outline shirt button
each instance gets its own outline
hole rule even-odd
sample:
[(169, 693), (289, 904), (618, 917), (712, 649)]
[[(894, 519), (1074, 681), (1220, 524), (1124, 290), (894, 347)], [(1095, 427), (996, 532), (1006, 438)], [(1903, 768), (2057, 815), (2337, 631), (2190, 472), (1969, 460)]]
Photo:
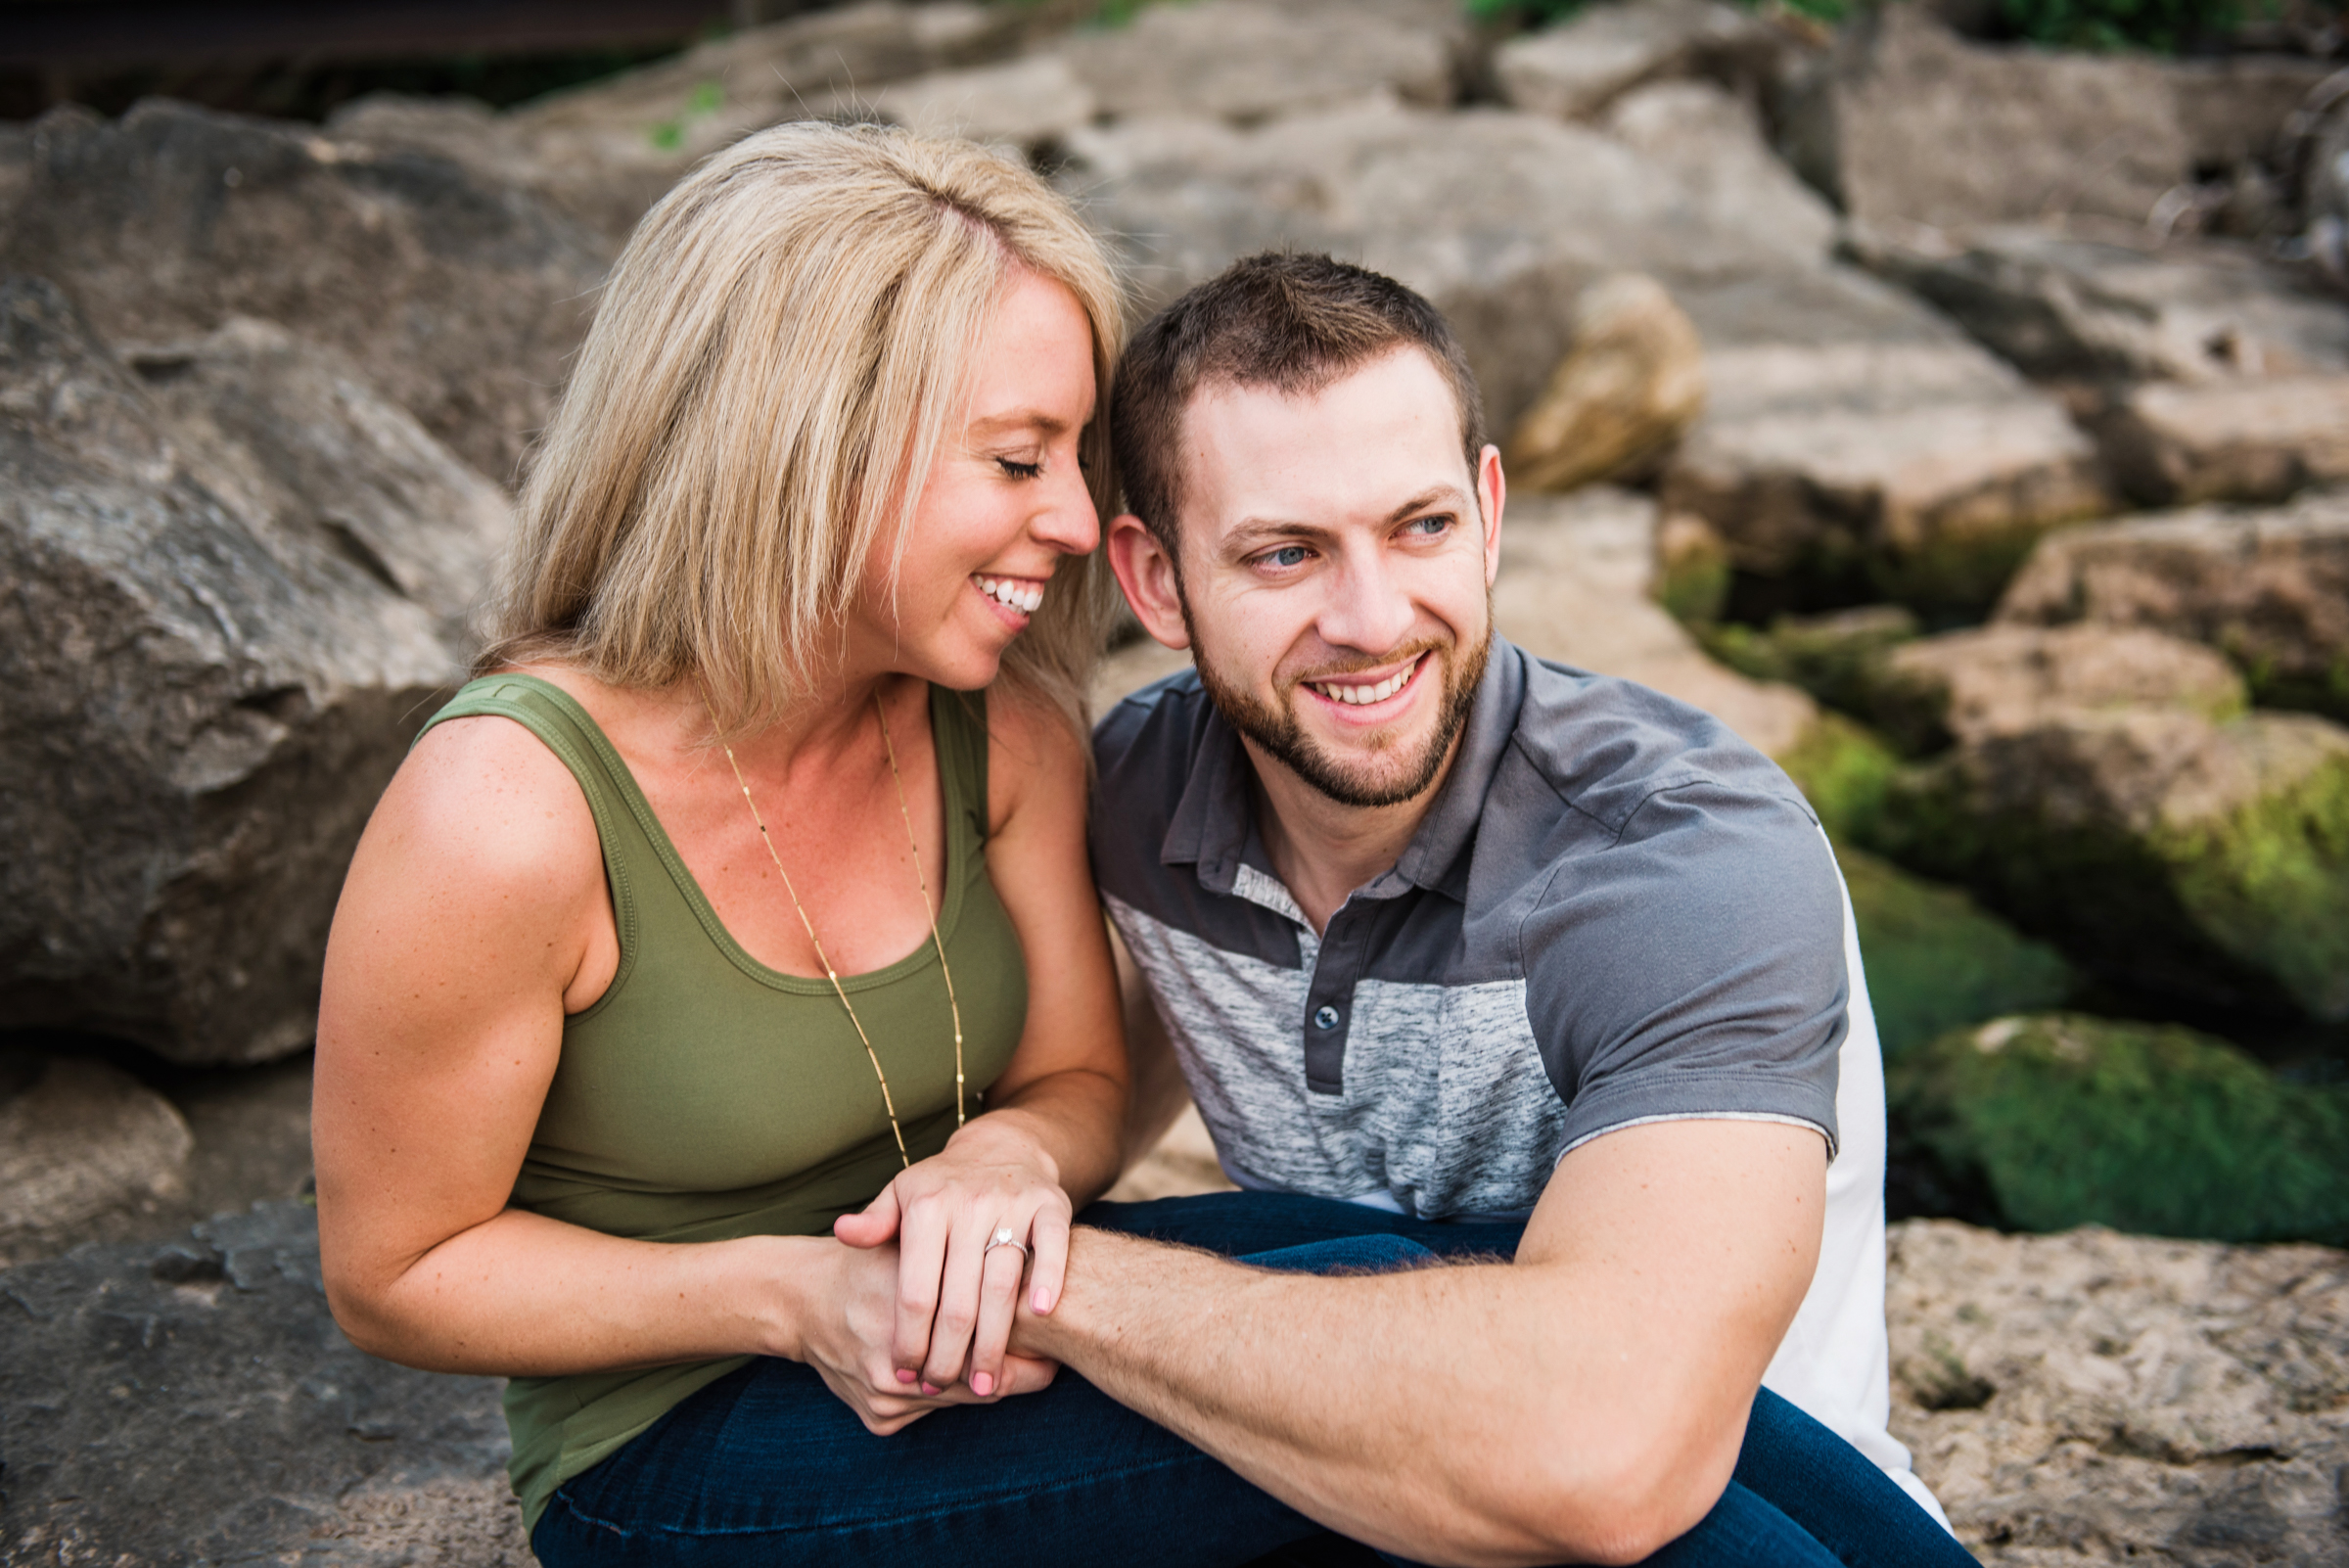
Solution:
[(1313, 1016), (1313, 1021), (1316, 1028), (1326, 1031), (1335, 1028), (1339, 1022), (1339, 1013), (1334, 1006), (1324, 1004), (1316, 1010)]

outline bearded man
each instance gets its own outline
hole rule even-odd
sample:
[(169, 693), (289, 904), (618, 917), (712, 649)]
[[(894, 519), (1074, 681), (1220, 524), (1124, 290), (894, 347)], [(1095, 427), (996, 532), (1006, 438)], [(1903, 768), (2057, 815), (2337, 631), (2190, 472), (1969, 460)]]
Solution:
[[(1129, 1035), (1174, 1054), (1240, 1193), (1087, 1211), (1052, 1315), (1022, 1312), (1013, 1348), (1057, 1361), (1345, 1537), (1413, 1560), (1637, 1561), (1754, 1496), (1809, 1544), (1755, 1546), (1753, 1561), (1964, 1560), (1885, 1426), (1881, 1067), (1846, 895), (1819, 821), (1785, 774), (1708, 715), (1640, 686), (1533, 660), (1491, 629), (1505, 484), (1464, 356), (1439, 311), (1393, 280), (1317, 255), (1264, 254), (1190, 292), (1142, 328), (1120, 369), (1111, 414), (1128, 511), (1110, 525), (1109, 558), (1141, 626), (1196, 667), (1126, 699), (1098, 726), (1093, 868), (1127, 954)], [(1754, 1436), (1799, 1420), (1768, 1388), (1874, 1459), (1873, 1493), (1810, 1485), (1756, 1460)], [(1248, 1268), (1230, 1256), (1375, 1234), (1450, 1264), (1326, 1278)]]

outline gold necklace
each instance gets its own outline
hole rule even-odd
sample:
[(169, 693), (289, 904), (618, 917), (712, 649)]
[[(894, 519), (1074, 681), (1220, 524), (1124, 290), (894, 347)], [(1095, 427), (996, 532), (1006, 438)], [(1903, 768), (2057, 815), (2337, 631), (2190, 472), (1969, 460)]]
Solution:
[[(828, 980), (862, 1043), (879, 1084), (886, 1112), (904, 1167), (910, 1169), (910, 1158), (884, 1070), (836, 972), (824, 950), (810, 917), (799, 899), (729, 744), (719, 742), (760, 836)], [(965, 1125), (963, 1032), (950, 973), (926, 881), (885, 713), (876, 690), (873, 700), (920, 891), (947, 994), (953, 1028), (957, 1129)]]

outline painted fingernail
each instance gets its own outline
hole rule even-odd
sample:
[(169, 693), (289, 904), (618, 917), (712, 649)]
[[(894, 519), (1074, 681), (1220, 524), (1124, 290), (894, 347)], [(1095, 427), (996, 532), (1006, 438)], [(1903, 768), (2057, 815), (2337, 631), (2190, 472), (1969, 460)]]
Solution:
[(920, 1385), (922, 1393), (926, 1396), (934, 1397), (940, 1394), (943, 1390), (925, 1381)]
[(973, 1392), (983, 1398), (990, 1395), (994, 1388), (994, 1380), (990, 1375), (984, 1372), (979, 1372), (972, 1375), (970, 1381)]
[(1040, 1314), (1047, 1314), (1051, 1312), (1053, 1303), (1050, 1293), (1044, 1288), (1039, 1286), (1033, 1292), (1032, 1303), (1034, 1311)]
[(906, 1368), (898, 1368), (896, 1374), (898, 1381), (902, 1384), (911, 1384), (916, 1380), (917, 1374), (914, 1370)]

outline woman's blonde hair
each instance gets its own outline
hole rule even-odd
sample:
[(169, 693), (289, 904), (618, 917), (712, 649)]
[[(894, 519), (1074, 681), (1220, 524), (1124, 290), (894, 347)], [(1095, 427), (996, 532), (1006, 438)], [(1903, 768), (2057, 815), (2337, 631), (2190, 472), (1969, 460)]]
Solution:
[[(1117, 282), (1101, 248), (1062, 199), (1031, 171), (976, 145), (879, 126), (798, 122), (760, 132), (712, 157), (646, 214), (608, 278), (587, 338), (521, 495), (518, 529), (476, 672), (515, 663), (557, 660), (612, 684), (650, 689), (696, 677), (725, 736), (767, 722), (820, 671), (872, 551), (886, 539), (900, 567), (908, 523), (940, 444), (962, 416), (976, 357), (1016, 265), (1061, 281), (1091, 318), (1097, 393), (1106, 398), (1123, 329)], [(1104, 639), (1115, 586), (1097, 552), (1062, 565), (1031, 623), (1006, 652), (1002, 673), (1082, 724), (1084, 680)], [(1082, 437), (1095, 505), (1108, 517), (1114, 495), (1104, 408)]]

